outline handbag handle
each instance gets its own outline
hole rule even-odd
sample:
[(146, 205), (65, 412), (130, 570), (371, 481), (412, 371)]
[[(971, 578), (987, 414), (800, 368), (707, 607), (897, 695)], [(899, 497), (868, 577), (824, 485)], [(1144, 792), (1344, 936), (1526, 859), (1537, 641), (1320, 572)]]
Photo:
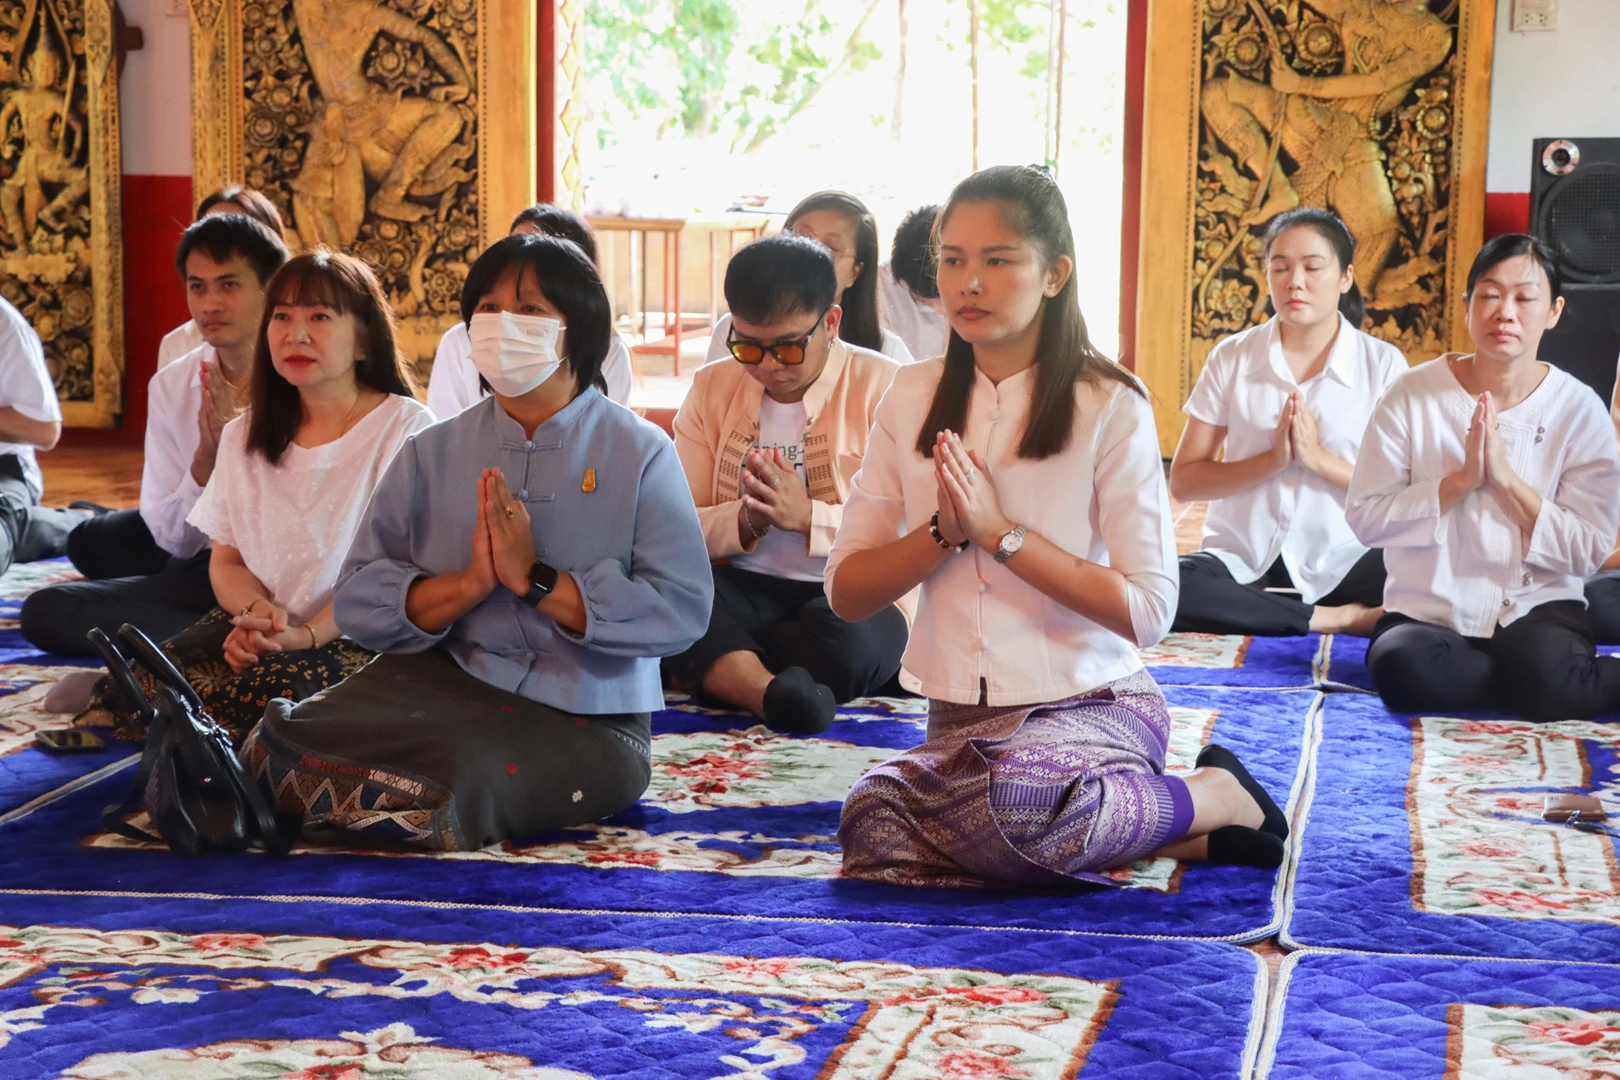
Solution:
[(175, 691), (177, 695), (196, 713), (205, 713), (205, 707), (203, 701), (189, 682), (168, 657), (145, 633), (131, 623), (123, 623), (118, 630), (119, 637), (131, 650), (136, 660), (143, 664), (157, 678)]
[(135, 676), (128, 660), (113, 641), (97, 626), (88, 631), (87, 638), (101, 657), (116, 685), (136, 714), (143, 727), (149, 728), (154, 718), (154, 711), (150, 702)]

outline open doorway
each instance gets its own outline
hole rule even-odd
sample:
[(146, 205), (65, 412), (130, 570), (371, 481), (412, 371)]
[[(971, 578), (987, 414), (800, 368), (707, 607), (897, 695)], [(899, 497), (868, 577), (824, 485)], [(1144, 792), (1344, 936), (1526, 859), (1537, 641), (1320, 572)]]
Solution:
[[(910, 208), (942, 200), (973, 168), (1003, 163), (1045, 163), (1053, 168), (1069, 202), (1079, 254), (1078, 287), (1094, 339), (1111, 354), (1117, 352), (1126, 0), (571, 0), (560, 6), (559, 43), (567, 59), (559, 88), (559, 196), (594, 218), (711, 219), (728, 211), (759, 214), (769, 227), (806, 193), (825, 188), (843, 188), (864, 200), (877, 217), (885, 260), (894, 229)], [(605, 242), (604, 265), (623, 329), (639, 340), (656, 340), (673, 317), (647, 309), (670, 303), (660, 275), (669, 267), (658, 246), (669, 238), (643, 235), (639, 253), (628, 235)], [(679, 302), (690, 336), (700, 337), (704, 314), (725, 304), (712, 294), (730, 244), (721, 242), (715, 272), (706, 265), (712, 241), (686, 236)], [(701, 341), (686, 343), (691, 366), (701, 359)]]

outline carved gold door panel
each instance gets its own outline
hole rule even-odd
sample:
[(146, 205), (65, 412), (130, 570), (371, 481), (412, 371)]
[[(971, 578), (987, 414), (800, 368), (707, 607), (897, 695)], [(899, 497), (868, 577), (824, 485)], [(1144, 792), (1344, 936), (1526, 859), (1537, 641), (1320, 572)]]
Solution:
[(191, 0), (193, 71), (193, 181), (198, 194), (234, 182), (263, 190), (287, 220), (291, 247), (306, 250), (320, 244), (361, 256), (377, 270), (400, 321), (401, 343), (424, 376), (440, 335), (458, 318), (460, 293), (467, 269), (486, 245), (505, 235), (512, 216), (533, 200), (535, 188), (534, 0)]
[(1494, 5), (1458, 0), (1155, 0), (1150, 5), (1136, 369), (1153, 392), (1163, 452), (1172, 453), (1184, 422), (1180, 410), (1211, 347), (1223, 337), (1265, 321), (1268, 292), (1259, 253), (1266, 222), (1298, 204), (1332, 208), (1359, 240), (1354, 275), (1367, 304), (1365, 330), (1398, 346), (1414, 364), (1468, 344), (1461, 297), (1467, 268), (1482, 241), (1486, 144)]
[(122, 407), (123, 344), (119, 121), (112, 0), (0, 0), (0, 294), (24, 315), (40, 336), (68, 426), (113, 426)]

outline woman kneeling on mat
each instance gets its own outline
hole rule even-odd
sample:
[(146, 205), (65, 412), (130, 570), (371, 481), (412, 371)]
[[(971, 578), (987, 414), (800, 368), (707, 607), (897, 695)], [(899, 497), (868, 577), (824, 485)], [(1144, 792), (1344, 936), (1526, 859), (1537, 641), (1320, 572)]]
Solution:
[(650, 778), (650, 713), (663, 706), (658, 657), (687, 648), (705, 631), (713, 598), (705, 543), (674, 447), (662, 431), (604, 397), (601, 370), (611, 335), (609, 302), (592, 261), (570, 240), (519, 234), (495, 243), (472, 267), (461, 299), (475, 366), (494, 394), (408, 441), (383, 479), (344, 565), (335, 600), (338, 625), (356, 641), (385, 654), (336, 688), (299, 703), (274, 701), (243, 752), (248, 768), (267, 778), (280, 810), (301, 817), (306, 831), (362, 842), (465, 851), (550, 828), (582, 824), (622, 811), (640, 797)]
[(1620, 521), (1620, 457), (1612, 425), (1597, 394), (1572, 376), (1536, 358), (1542, 335), (1557, 322), (1563, 307), (1559, 271), (1547, 245), (1527, 235), (1506, 235), (1487, 242), (1467, 277), (1467, 319), (1475, 354), (1447, 354), (1406, 373), (1379, 405), (1368, 429), (1349, 491), (1348, 520), (1362, 542), (1384, 548), (1389, 575), (1385, 614), (1378, 622), (1366, 658), (1373, 682), (1389, 707), (1400, 712), (1507, 708), (1534, 720), (1588, 718), (1620, 708), (1620, 659), (1598, 657), (1583, 597), (1583, 580), (1609, 556)]
[[(1354, 240), (1336, 214), (1304, 207), (1278, 216), (1266, 231), (1264, 257), (1275, 315), (1267, 322), (1216, 344), (1185, 407), (1188, 419), (1169, 473), (1170, 493), (1185, 501), (1209, 500), (1201, 550), (1181, 558), (1176, 631), (1281, 636), (1312, 632), (1368, 635), (1380, 614), (1385, 574), (1381, 554), (1358, 543), (1344, 517), (1345, 494), (1367, 421), (1381, 396), (1408, 367), (1398, 349), (1359, 330), (1364, 305), (1353, 279)], [(1299, 596), (1271, 591), (1298, 588)]]
[(845, 803), (839, 834), (847, 876), (916, 885), (1029, 885), (1079, 880), (1109, 884), (1102, 872), (1154, 853), (1267, 866), (1281, 862), (1285, 817), (1228, 751), (1210, 746), (1185, 778), (1163, 774), (1170, 719), (1165, 701), (1137, 653), (1168, 631), (1176, 595), (1174, 540), (1151, 407), (1137, 381), (1090, 345), (1075, 293), (1073, 239), (1062, 194), (1046, 169), (997, 166), (962, 181), (939, 217), (939, 285), (952, 329), (946, 356), (901, 369), (880, 406), (827, 568), (828, 598), (842, 619), (863, 620), (920, 584), (922, 596), (905, 662), (931, 700), (927, 742), (878, 766), (858, 781)]
[[(198, 692), (210, 715), (240, 742), (274, 698), (309, 696), (340, 681), (370, 660), (373, 654), (342, 635), (333, 619), (331, 598), (342, 560), (380, 477), (407, 436), (432, 424), (432, 415), (415, 398), (397, 351), (393, 316), (375, 274), (349, 255), (322, 251), (290, 259), (265, 285), (265, 309), (250, 377), (249, 410), (222, 428), (213, 472), (186, 520), (211, 539), (210, 577), (218, 608), (164, 643), (164, 649)], [(97, 687), (97, 704), (119, 713), (121, 696), (105, 679)], [(157, 680), (139, 668), (147, 695), (155, 696)]]

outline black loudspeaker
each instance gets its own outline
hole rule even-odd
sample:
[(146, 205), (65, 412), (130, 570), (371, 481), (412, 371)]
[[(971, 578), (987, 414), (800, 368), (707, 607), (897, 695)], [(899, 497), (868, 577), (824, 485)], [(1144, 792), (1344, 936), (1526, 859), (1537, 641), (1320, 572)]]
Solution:
[(1538, 139), (1533, 144), (1531, 203), (1531, 231), (1554, 250), (1565, 285), (1566, 310), (1559, 324), (1544, 337), (1539, 357), (1567, 370), (1596, 390), (1607, 404), (1612, 399), (1620, 356), (1620, 138)]

